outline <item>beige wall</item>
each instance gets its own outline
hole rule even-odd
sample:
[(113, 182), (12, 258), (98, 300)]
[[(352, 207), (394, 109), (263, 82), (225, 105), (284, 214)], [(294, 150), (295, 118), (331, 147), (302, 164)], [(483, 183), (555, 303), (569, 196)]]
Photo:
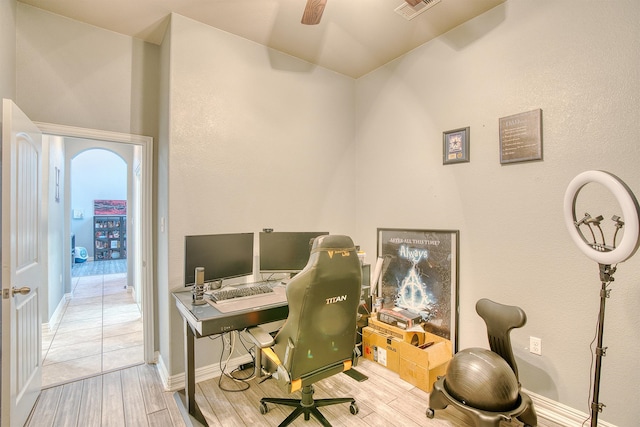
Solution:
[(172, 319), (176, 319), (174, 315), (160, 315), (160, 313), (172, 313), (174, 301), (169, 292), (169, 266), (167, 261), (169, 257), (169, 237), (165, 227), (161, 223), (159, 218), (167, 218), (170, 201), (169, 188), (169, 179), (170, 155), (169, 136), (171, 132), (170, 104), (171, 48), (171, 25), (168, 25), (160, 50), (159, 85), (160, 89), (159, 106), (159, 137), (156, 151), (157, 155), (156, 174), (157, 197), (155, 197), (157, 208), (156, 225), (154, 239), (156, 246), (157, 261), (154, 275), (159, 291), (156, 296), (157, 304), (155, 311), (157, 318), (154, 339), (161, 358), (169, 362), (180, 353), (170, 341)]
[[(511, 0), (357, 81), (357, 237), (371, 255), (376, 253), (376, 228), (460, 229), (460, 348), (487, 345), (484, 325), (473, 309), (478, 298), (489, 297), (504, 303), (521, 305), (528, 314), (528, 325), (512, 334), (524, 388), (587, 413), (591, 358), (589, 346), (595, 334), (600, 286), (597, 264), (585, 257), (571, 241), (563, 220), (563, 194), (570, 180), (583, 170), (602, 169), (618, 175), (640, 195), (640, 115), (640, 47), (640, 3), (633, 1)], [(619, 266), (607, 306), (605, 344), (610, 347), (603, 362), (601, 401), (607, 405), (600, 419), (622, 426), (636, 425), (640, 410), (635, 403), (640, 377), (636, 355), (640, 354), (640, 287), (638, 281), (640, 254)], [(543, 110), (544, 161), (501, 166), (499, 160), (498, 118), (539, 108)], [(471, 163), (442, 165), (442, 131), (470, 126)], [(542, 338), (542, 357), (528, 353), (529, 335)], [(610, 216), (597, 205), (590, 207), (590, 214), (604, 213), (608, 223)]]
[(16, 0), (0, 0), (0, 99), (5, 98), (15, 100), (16, 53)]
[(158, 62), (159, 47), (148, 43), (53, 14), (19, 2), (17, 14), (17, 95), (18, 105), (32, 120), (44, 122), (156, 137), (157, 133)]
[[(315, 68), (302, 61), (178, 15), (172, 15), (170, 37), (165, 37), (165, 43), (170, 43), (169, 78), (169, 137), (160, 141), (162, 153), (167, 149), (169, 165), (167, 196), (167, 215), (165, 219), (168, 249), (168, 291), (182, 287), (184, 282), (184, 236), (192, 234), (243, 232), (260, 232), (264, 227), (282, 231), (326, 230), (336, 233), (352, 233), (355, 228), (355, 193), (354, 112), (353, 79), (319, 68)], [(183, 333), (182, 321), (171, 299), (167, 304), (171, 315), (171, 372), (176, 373), (183, 369), (181, 341)], [(200, 360), (211, 361), (210, 343), (204, 340), (198, 343), (202, 356)]]
[[(48, 286), (42, 286), (40, 290), (40, 313), (42, 322), (47, 324), (60, 320), (53, 318), (64, 299), (65, 292), (70, 290), (70, 286), (65, 279), (70, 262), (69, 252), (60, 250), (66, 242), (67, 238), (63, 227), (65, 216), (64, 202), (66, 199), (64, 182), (65, 178), (64, 144), (62, 138), (56, 137), (43, 136), (43, 158), (48, 159), (48, 163), (43, 166), (43, 174), (48, 177), (48, 186), (47, 197), (43, 197), (42, 206), (47, 211), (48, 225), (48, 256), (46, 260), (46, 267), (48, 274)], [(58, 191), (61, 201), (55, 202), (56, 188), (56, 182), (60, 182)], [(60, 176), (56, 178), (56, 168), (60, 169)], [(62, 315), (59, 311), (56, 315)]]

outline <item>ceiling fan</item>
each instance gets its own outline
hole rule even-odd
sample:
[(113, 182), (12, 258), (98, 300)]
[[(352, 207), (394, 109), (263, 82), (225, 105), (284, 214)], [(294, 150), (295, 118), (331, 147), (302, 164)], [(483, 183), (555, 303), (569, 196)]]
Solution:
[(320, 22), (327, 0), (307, 0), (307, 2), (303, 14), (302, 18), (301, 23), (307, 25), (316, 25)]

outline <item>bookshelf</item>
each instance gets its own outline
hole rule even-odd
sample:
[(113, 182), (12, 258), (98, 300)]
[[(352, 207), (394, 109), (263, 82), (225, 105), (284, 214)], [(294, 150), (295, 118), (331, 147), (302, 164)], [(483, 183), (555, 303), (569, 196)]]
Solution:
[(126, 259), (127, 253), (126, 230), (126, 216), (94, 216), (94, 261), (110, 260), (115, 259)]

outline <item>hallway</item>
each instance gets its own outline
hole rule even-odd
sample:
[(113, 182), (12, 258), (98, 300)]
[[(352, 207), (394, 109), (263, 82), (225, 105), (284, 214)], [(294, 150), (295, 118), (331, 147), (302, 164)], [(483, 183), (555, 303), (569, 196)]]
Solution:
[(126, 260), (90, 262), (75, 265), (72, 274), (72, 297), (66, 304), (60, 323), (42, 329), (42, 353), (43, 359), (42, 382), (43, 388), (76, 380), (133, 365), (143, 363), (143, 346), (142, 317), (140, 308), (133, 298), (132, 292), (126, 288), (127, 279)]

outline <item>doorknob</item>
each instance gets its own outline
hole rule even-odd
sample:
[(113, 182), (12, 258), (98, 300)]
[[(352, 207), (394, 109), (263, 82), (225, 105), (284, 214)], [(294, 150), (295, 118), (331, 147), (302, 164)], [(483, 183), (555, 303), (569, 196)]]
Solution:
[(25, 295), (29, 294), (31, 290), (30, 287), (25, 287), (18, 288), (14, 287), (10, 289), (2, 289), (2, 299), (9, 299), (11, 295), (12, 296), (16, 296), (14, 295), (19, 294)]
[(12, 292), (12, 296), (14, 296), (17, 294), (25, 295), (29, 294), (31, 290), (30, 287), (25, 286), (20, 288), (13, 287), (11, 291)]

